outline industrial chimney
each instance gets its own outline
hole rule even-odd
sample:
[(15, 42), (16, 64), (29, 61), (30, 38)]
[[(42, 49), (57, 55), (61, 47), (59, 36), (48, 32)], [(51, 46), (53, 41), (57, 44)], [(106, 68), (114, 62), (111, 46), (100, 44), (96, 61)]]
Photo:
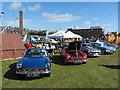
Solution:
[(22, 37), (24, 35), (23, 22), (23, 11), (20, 10), (19, 13), (19, 26)]

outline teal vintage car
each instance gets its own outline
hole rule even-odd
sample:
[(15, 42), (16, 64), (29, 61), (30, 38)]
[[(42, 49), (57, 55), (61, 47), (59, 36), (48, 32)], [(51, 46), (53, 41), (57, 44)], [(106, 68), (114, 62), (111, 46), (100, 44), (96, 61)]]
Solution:
[(99, 49), (100, 49), (102, 54), (111, 54), (116, 51), (116, 48), (109, 46), (106, 45), (102, 42), (90, 42), (93, 47)]

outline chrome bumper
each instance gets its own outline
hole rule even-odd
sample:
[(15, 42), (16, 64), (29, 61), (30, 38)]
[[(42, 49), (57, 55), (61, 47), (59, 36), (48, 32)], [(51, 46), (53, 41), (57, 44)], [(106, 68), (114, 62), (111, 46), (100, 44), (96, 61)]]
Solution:
[(109, 50), (104, 53), (113, 53), (115, 51), (113, 50)]
[(31, 71), (27, 72), (27, 71), (20, 72), (16, 71), (16, 74), (34, 74), (32, 75), (37, 74), (46, 74), (51, 72), (49, 71), (45, 71), (47, 72), (41, 71)]
[(87, 60), (66, 60), (66, 62), (71, 63), (81, 63), (89, 61)]
[(100, 54), (98, 53), (92, 53), (92, 52), (87, 55), (89, 56), (100, 56)]

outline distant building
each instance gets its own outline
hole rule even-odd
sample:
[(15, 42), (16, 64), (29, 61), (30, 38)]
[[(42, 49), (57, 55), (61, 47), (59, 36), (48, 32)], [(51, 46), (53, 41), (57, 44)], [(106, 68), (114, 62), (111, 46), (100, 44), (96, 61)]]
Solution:
[(68, 29), (68, 31), (72, 31), (72, 32), (81, 36), (84, 38), (93, 38), (91, 37), (95, 38), (99, 38), (99, 36), (101, 36), (104, 31), (104, 29), (100, 26), (94, 26), (90, 27), (90, 29), (71, 29), (73, 28)]
[[(10, 34), (21, 34), (21, 32), (18, 27), (10, 27), (10, 26), (6, 28), (3, 33)], [(27, 29), (23, 28), (25, 29), (23, 29), (25, 34), (27, 34), (32, 31)], [(6, 27), (0, 27), (2, 30)]]

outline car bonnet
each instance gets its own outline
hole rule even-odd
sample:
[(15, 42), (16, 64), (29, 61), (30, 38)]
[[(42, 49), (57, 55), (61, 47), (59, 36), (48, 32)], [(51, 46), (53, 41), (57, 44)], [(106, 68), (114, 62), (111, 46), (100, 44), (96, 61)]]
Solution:
[(44, 68), (46, 63), (47, 63), (47, 60), (48, 58), (41, 56), (43, 57), (23, 57), (22, 60), (22, 68)]
[(75, 42), (70, 42), (67, 48), (67, 50), (80, 50), (81, 46), (82, 41), (81, 43), (81, 41), (73, 41)]

